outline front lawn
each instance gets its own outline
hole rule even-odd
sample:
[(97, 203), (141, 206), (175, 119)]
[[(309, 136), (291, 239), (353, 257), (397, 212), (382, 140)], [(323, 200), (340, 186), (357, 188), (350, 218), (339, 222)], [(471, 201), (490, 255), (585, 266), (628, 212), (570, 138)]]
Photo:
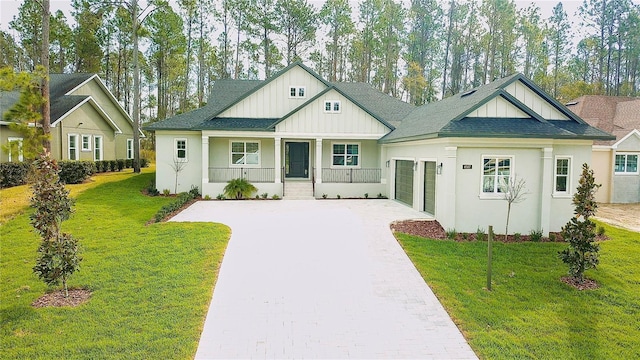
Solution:
[(79, 193), (73, 216), (63, 224), (64, 230), (79, 238), (83, 249), (80, 271), (70, 278), (70, 287), (86, 287), (92, 291), (92, 299), (76, 308), (33, 308), (30, 304), (46, 291), (47, 287), (32, 273), (39, 241), (29, 224), (28, 211), (18, 215), (0, 226), (0, 317), (2, 322), (0, 336), (0, 359), (70, 359), (74, 358), (145, 359), (185, 359), (194, 357), (219, 266), (230, 234), (228, 227), (217, 224), (187, 223), (164, 223), (145, 225), (160, 207), (170, 202), (171, 198), (143, 196), (140, 192), (153, 178), (153, 173), (130, 174), (117, 181), (105, 183)]
[(402, 234), (395, 235), (419, 271), (463, 333), (479, 358), (604, 359), (640, 359), (640, 243), (640, 234), (604, 225), (610, 240), (601, 243), (599, 269), (587, 271), (586, 276), (595, 280), (601, 285), (598, 290), (577, 291), (558, 280), (567, 273), (567, 267), (557, 258), (557, 252), (566, 247), (565, 243), (494, 243), (492, 292), (486, 290), (486, 274), (487, 242), (458, 242), (428, 239)]

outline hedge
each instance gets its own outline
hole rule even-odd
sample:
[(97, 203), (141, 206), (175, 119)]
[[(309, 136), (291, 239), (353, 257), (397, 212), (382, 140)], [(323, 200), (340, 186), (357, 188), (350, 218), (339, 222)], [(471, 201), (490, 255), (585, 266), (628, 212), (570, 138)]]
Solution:
[(92, 175), (97, 172), (95, 162), (91, 161), (60, 161), (58, 163), (60, 167), (60, 172), (59, 174), (61, 182), (67, 184), (76, 184), (81, 183), (87, 179)]
[(185, 204), (201, 195), (200, 194), (198, 187), (192, 187), (190, 191), (181, 193), (177, 196), (175, 201), (164, 206), (156, 213), (154, 218), (155, 222), (161, 222), (165, 217), (174, 212), (181, 209)]
[(0, 188), (5, 188), (23, 185), (27, 183), (28, 174), (30, 169), (30, 163), (26, 162), (15, 163), (11, 162), (12, 163), (0, 163)]

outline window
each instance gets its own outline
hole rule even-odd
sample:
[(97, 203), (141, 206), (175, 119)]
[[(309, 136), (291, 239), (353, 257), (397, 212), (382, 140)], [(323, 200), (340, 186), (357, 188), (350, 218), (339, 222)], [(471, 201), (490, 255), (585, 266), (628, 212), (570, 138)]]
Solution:
[(23, 155), (23, 138), (9, 137), (8, 140), (8, 162), (21, 162), (24, 160)]
[(505, 192), (505, 188), (509, 181), (511, 175), (512, 157), (483, 157), (482, 192), (486, 194), (500, 194)]
[(303, 98), (305, 97), (306, 89), (305, 87), (299, 86), (290, 86), (289, 91), (289, 97), (292, 98)]
[(94, 139), (94, 160), (97, 161), (103, 160), (103, 145), (102, 136), (95, 136)]
[(359, 144), (352, 143), (350, 144), (344, 143), (342, 144), (334, 143), (332, 147), (332, 165), (335, 166), (356, 167), (360, 165), (359, 158)]
[(341, 110), (340, 101), (325, 101), (324, 106), (324, 112), (327, 113), (339, 113)]
[(260, 165), (260, 143), (256, 141), (231, 141), (231, 166), (246, 165)]
[(134, 144), (133, 139), (127, 139), (126, 146), (126, 158), (129, 159), (133, 159), (134, 157)]
[(81, 146), (82, 151), (91, 151), (91, 136), (89, 135), (82, 135), (82, 148)]
[(74, 134), (69, 134), (68, 137), (68, 159), (71, 160), (78, 160), (78, 145), (77, 143), (78, 135)]
[(187, 140), (185, 139), (175, 139), (175, 153), (174, 155), (177, 160), (187, 161)]
[(638, 154), (616, 154), (615, 159), (615, 174), (638, 174)]
[(558, 194), (570, 194), (570, 170), (571, 162), (569, 157), (556, 157), (555, 175), (554, 192)]

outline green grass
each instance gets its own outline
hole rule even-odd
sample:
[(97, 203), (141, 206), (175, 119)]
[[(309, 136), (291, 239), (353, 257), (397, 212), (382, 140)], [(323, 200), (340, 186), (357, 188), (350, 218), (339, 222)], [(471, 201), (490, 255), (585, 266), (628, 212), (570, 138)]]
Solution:
[(74, 358), (147, 359), (185, 359), (194, 357), (220, 263), (230, 234), (228, 227), (217, 224), (187, 223), (165, 223), (145, 225), (159, 208), (174, 199), (142, 196), (140, 192), (152, 179), (153, 173), (131, 174), (122, 180), (103, 184), (78, 194), (74, 215), (62, 227), (79, 239), (83, 249), (81, 269), (70, 278), (70, 287), (87, 287), (94, 293), (88, 302), (75, 308), (33, 308), (30, 304), (49, 289), (32, 272), (39, 240), (29, 226), (28, 211), (17, 216), (0, 226), (0, 317), (2, 322), (0, 336), (0, 359), (70, 359)]
[(604, 225), (611, 239), (601, 243), (599, 269), (587, 271), (586, 276), (595, 280), (601, 285), (597, 290), (578, 291), (559, 281), (567, 272), (567, 267), (557, 258), (557, 252), (567, 246), (563, 243), (494, 243), (492, 291), (486, 291), (486, 274), (487, 242), (458, 242), (426, 239), (398, 233), (397, 238), (419, 271), (463, 333), (478, 356), (485, 359), (541, 358), (546, 359), (640, 359), (640, 238), (640, 234)]

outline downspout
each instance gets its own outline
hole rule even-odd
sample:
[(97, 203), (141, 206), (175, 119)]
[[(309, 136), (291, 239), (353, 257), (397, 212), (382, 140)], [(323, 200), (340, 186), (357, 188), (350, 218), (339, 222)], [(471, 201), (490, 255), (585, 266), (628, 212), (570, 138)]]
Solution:
[(60, 157), (59, 157), (62, 162), (63, 158), (63, 143), (64, 145), (63, 136), (63, 123), (61, 120), (59, 123), (59, 130), (60, 134), (59, 138), (60, 146)]

